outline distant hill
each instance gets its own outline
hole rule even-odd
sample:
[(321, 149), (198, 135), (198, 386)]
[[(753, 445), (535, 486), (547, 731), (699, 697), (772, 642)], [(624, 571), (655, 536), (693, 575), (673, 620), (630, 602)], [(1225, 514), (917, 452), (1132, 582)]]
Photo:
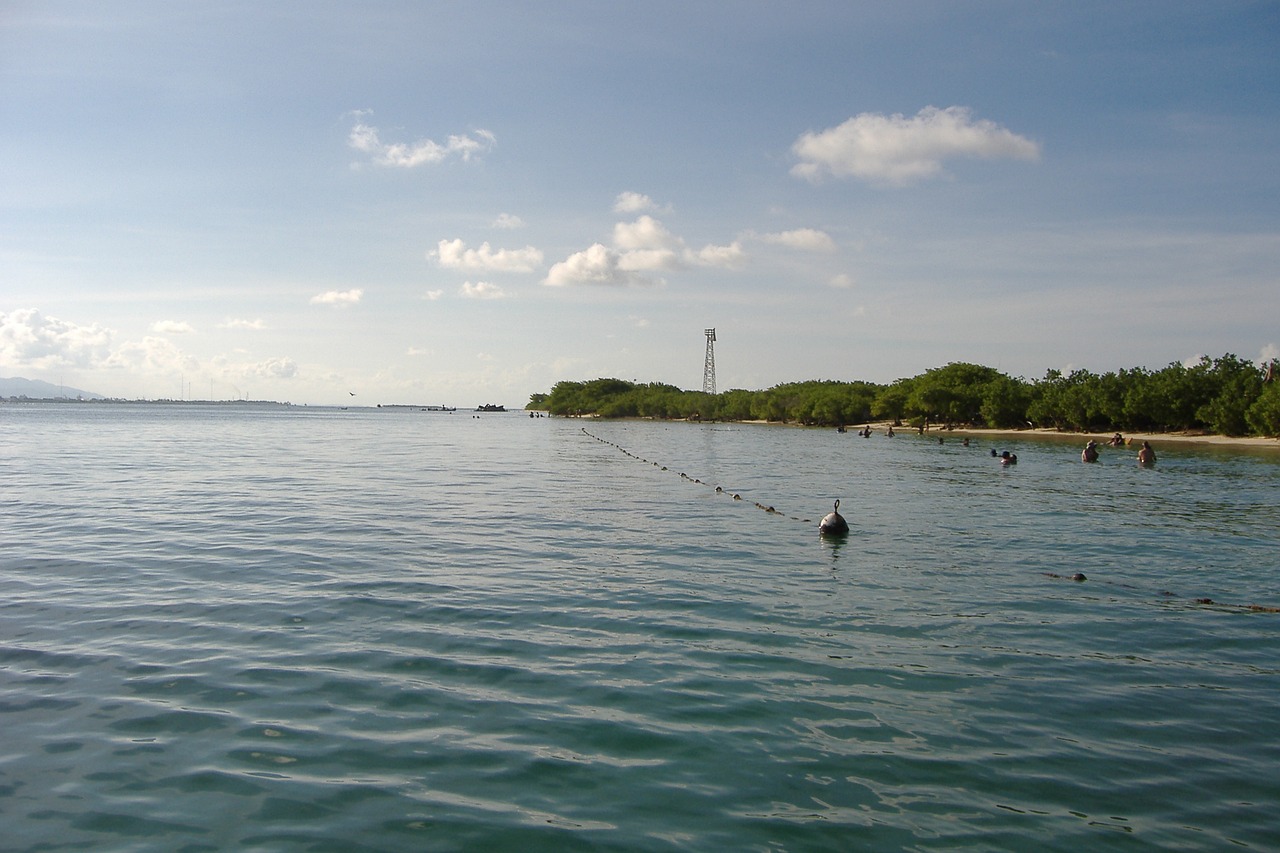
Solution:
[(102, 395), (69, 387), (57, 385), (44, 381), (16, 377), (12, 378), (0, 378), (0, 398), (23, 397), (31, 399), (51, 399), (64, 398), (105, 399)]

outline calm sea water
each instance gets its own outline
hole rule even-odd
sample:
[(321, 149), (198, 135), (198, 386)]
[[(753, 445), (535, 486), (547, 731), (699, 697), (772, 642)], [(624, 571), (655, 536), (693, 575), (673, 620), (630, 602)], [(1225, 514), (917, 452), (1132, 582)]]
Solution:
[[(773, 427), (531, 419), (524, 415), (221, 406), (32, 404), (0, 408), (0, 850), (1086, 850), (1278, 848), (1280, 833), (1280, 614), (1256, 608), (1280, 607), (1280, 454), (1162, 447), (1157, 467), (1140, 470), (1127, 450), (1082, 466), (1077, 442), (891, 438)], [(837, 497), (854, 530), (843, 543), (821, 540), (815, 525)], [(1001, 469), (991, 448), (1016, 451), (1020, 465)]]

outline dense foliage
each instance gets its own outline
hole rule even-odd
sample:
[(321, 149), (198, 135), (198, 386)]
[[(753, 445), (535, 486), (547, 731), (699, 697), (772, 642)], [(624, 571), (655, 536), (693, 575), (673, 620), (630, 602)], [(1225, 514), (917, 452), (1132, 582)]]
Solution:
[(1280, 361), (1274, 361), (1264, 369), (1229, 354), (1216, 359), (1205, 357), (1193, 365), (1173, 363), (1158, 372), (1140, 368), (1105, 373), (1048, 371), (1043, 379), (1029, 382), (981, 365), (954, 363), (885, 385), (866, 382), (813, 381), (783, 384), (761, 391), (734, 390), (712, 395), (658, 383), (635, 383), (617, 379), (557, 382), (549, 394), (533, 394), (528, 407), (566, 416), (635, 417), (729, 421), (758, 420), (815, 425), (852, 425), (880, 419), (901, 423), (1002, 428), (1036, 426), (1077, 431), (1202, 431), (1226, 435), (1280, 436), (1280, 383), (1271, 379)]

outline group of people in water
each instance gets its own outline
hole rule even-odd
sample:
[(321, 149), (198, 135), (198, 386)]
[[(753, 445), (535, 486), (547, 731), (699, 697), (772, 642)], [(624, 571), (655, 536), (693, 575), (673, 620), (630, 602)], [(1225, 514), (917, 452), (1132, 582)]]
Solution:
[[(1153, 465), (1156, 461), (1156, 456), (1149, 442), (1144, 440), (1137, 454), (1137, 460), (1140, 465)], [(1089, 463), (1097, 462), (1099, 458), (1098, 443), (1093, 440), (1089, 440), (1082, 452), (1081, 457), (1082, 462)], [(1128, 445), (1131, 441), (1124, 438), (1117, 432), (1107, 443), (1114, 447), (1120, 447)]]
[[(1155, 465), (1156, 455), (1149, 442), (1143, 440), (1137, 455), (1137, 462), (1143, 466)], [(1091, 463), (1099, 460), (1098, 442), (1089, 439), (1081, 455), (1082, 462)], [(1002, 465), (1017, 465), (1017, 455), (1008, 451), (998, 452), (993, 448), (990, 455), (1000, 459)], [(1113, 447), (1124, 447), (1131, 444), (1132, 439), (1126, 439), (1119, 433), (1115, 433), (1106, 443)], [(872, 428), (868, 425), (856, 433), (861, 437), (868, 438), (872, 435)], [(895, 432), (891, 424), (884, 433), (888, 437), (893, 437)], [(969, 438), (964, 437), (962, 446), (969, 446)], [(843, 433), (847, 430), (841, 425), (836, 431)], [(944, 439), (940, 436), (937, 443), (944, 444)], [(925, 433), (923, 425), (920, 429), (921, 436)]]

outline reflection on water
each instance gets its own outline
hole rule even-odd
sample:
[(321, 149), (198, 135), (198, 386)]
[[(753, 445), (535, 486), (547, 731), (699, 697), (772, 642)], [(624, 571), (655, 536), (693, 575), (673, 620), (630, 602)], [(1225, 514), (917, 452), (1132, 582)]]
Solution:
[[(1280, 739), (1276, 617), (1248, 606), (1279, 605), (1274, 456), (1160, 447), (1160, 464), (1145, 471), (1119, 452), (1082, 466), (1077, 443), (992, 438), (958, 442), (752, 426), (569, 421), (497, 415), (479, 419), (410, 412), (89, 405), (0, 408), (0, 513), (0, 719), (9, 748), (0, 763), (6, 842), (18, 850), (60, 845), (83, 849), (896, 849), (948, 846), (986, 849), (1265, 848), (1278, 832), (1273, 761)], [(843, 540), (819, 536), (816, 525), (837, 497), (852, 530)], [(1017, 468), (1001, 468), (991, 448), (1018, 453)]]

